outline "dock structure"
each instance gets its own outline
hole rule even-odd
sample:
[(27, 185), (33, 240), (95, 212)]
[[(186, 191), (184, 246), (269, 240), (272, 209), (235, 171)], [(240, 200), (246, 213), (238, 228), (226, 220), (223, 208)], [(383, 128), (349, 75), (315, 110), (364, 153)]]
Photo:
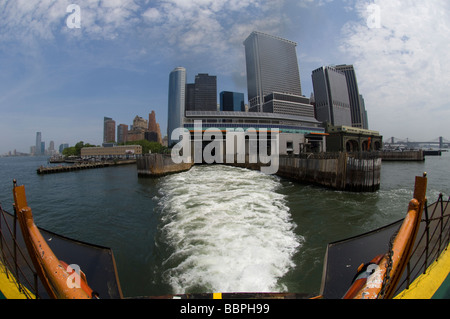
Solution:
[[(275, 175), (299, 182), (317, 185), (337, 190), (357, 192), (372, 192), (377, 191), (380, 187), (381, 159), (377, 152), (359, 152), (354, 154), (346, 153), (306, 153), (299, 156), (280, 156), (278, 170)], [(148, 154), (137, 159), (138, 177), (157, 177), (189, 170), (195, 163), (185, 163), (175, 164), (169, 155), (157, 154)], [(250, 163), (247, 155), (245, 163), (222, 163), (227, 165), (255, 170), (260, 170), (265, 164), (257, 163)]]
[(158, 177), (171, 174), (190, 170), (194, 164), (192, 163), (180, 163), (178, 164), (173, 162), (171, 156), (167, 154), (147, 154), (137, 159), (137, 171), (139, 177)]
[(113, 166), (122, 165), (132, 164), (136, 163), (136, 160), (123, 160), (121, 161), (107, 161), (91, 163), (78, 163), (71, 165), (66, 165), (50, 166), (46, 167), (42, 166), (37, 169), (37, 174), (41, 175), (45, 174), (49, 174), (66, 172), (70, 172), (88, 169), (100, 168)]
[(422, 150), (400, 151), (393, 151), (385, 150), (380, 152), (381, 159), (384, 161), (424, 161), (425, 159), (425, 152)]
[[(340, 152), (335, 153), (307, 153), (294, 156), (280, 156), (279, 161), (279, 168), (276, 174), (278, 176), (299, 182), (321, 186), (335, 190), (357, 192), (374, 192), (380, 189), (381, 163), (381, 159), (377, 152), (358, 152), (354, 153)], [(232, 165), (245, 167), (250, 169), (255, 167), (254, 164), (249, 165), (245, 164), (232, 164)]]

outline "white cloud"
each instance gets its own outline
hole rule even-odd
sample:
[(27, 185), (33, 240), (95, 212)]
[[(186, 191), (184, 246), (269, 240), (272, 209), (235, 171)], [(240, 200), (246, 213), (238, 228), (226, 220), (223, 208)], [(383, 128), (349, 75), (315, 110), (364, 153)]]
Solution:
[(125, 42), (135, 39), (134, 46), (139, 42), (140, 47), (132, 50), (143, 50), (162, 53), (167, 58), (188, 56), (199, 59), (206, 57), (215, 61), (227, 60), (237, 55), (237, 50), (243, 51), (242, 42), (253, 30), (265, 31), (277, 34), (283, 28), (285, 16), (280, 14), (285, 0), (165, 0), (155, 1), (133, 0), (79, 0), (75, 3), (80, 7), (81, 29), (72, 29), (67, 27), (66, 20), (69, 15), (65, 10), (74, 0), (6, 0), (0, 13), (0, 39), (4, 44), (0, 48), (6, 50), (6, 42), (13, 42), (21, 44), (32, 51), (57, 39), (58, 44), (66, 43), (70, 45), (85, 44), (92, 40), (119, 40)]
[(298, 3), (299, 6), (305, 8), (315, 5), (313, 6), (322, 6), (327, 4), (328, 3), (332, 2), (334, 0), (299, 0)]
[(82, 28), (77, 32), (68, 28), (66, 24), (66, 19), (71, 14), (66, 11), (67, 7), (75, 1), (72, 0), (6, 0), (0, 13), (0, 28), (2, 31), (0, 35), (0, 39), (7, 40), (17, 40), (28, 44), (35, 41), (52, 40), (61, 33), (68, 35), (72, 34), (79, 35), (86, 35), (91, 38), (102, 39), (115, 38), (120, 31), (125, 30), (137, 22), (136, 17), (136, 12), (140, 7), (132, 0), (110, 0), (106, 1), (96, 0), (79, 0), (75, 2), (81, 8), (81, 22)]
[(367, 20), (374, 11), (367, 11), (368, 5), (374, 2), (362, 1), (357, 3), (360, 20), (356, 22), (349, 22), (342, 30), (343, 41), (340, 48), (343, 53), (353, 59), (361, 92), (364, 96), (369, 110), (370, 123), (374, 129), (383, 129), (385, 134), (391, 134), (397, 137), (412, 137), (418, 140), (436, 137), (440, 135), (450, 136), (450, 131), (444, 118), (450, 117), (450, 91), (447, 86), (450, 81), (450, 61), (448, 55), (450, 51), (450, 3), (446, 1), (421, 1), (379, 0), (374, 3), (380, 10), (380, 28), (370, 28)]

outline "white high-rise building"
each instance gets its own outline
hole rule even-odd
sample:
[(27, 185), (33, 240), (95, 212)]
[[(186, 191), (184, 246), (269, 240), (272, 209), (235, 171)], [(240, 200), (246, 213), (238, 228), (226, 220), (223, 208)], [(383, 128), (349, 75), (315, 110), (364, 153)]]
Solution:
[(170, 74), (169, 83), (168, 106), (168, 125), (167, 129), (168, 139), (168, 145), (170, 146), (174, 143), (178, 142), (178, 140), (172, 140), (171, 137), (173, 131), (178, 128), (183, 127), (183, 122), (185, 110), (186, 78), (186, 69), (182, 67), (176, 67)]

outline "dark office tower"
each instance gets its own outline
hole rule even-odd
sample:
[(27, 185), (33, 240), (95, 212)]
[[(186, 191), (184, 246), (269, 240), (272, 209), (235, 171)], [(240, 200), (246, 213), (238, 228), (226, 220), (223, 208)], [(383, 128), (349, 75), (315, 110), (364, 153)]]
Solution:
[(264, 102), (264, 97), (275, 92), (291, 95), (301, 96), (302, 94), (296, 48), (297, 44), (291, 41), (255, 31), (244, 41), (246, 61), (248, 96), (250, 111), (262, 111), (262, 106)]
[(35, 153), (35, 155), (41, 155), (41, 142), (42, 136), (41, 132), (37, 132), (36, 135)]
[(353, 65), (339, 65), (335, 67), (335, 68), (345, 74), (346, 78), (350, 105), (352, 125), (354, 127), (360, 128), (364, 128), (364, 111), (362, 108), (360, 101), (360, 97), (356, 75)]
[(128, 130), (128, 125), (124, 124), (119, 124), (117, 128), (117, 142), (120, 143), (125, 143), (127, 142)]
[(195, 103), (195, 111), (217, 111), (217, 77), (206, 74), (198, 74), (195, 78), (195, 95), (194, 99)]
[(323, 122), (327, 122), (336, 126), (352, 126), (351, 118), (350, 105), (347, 86), (346, 77), (343, 73), (335, 69), (334, 67), (327, 66), (325, 67), (320, 67), (312, 72), (312, 79), (314, 92), (315, 106), (315, 114), (318, 121)]
[(235, 111), (244, 112), (245, 110), (244, 98), (244, 94), (235, 92), (224, 91), (220, 93), (220, 111)]
[(185, 110), (188, 111), (194, 111), (195, 109), (195, 84), (193, 83), (190, 83), (186, 84), (186, 89), (185, 106)]
[(103, 141), (104, 143), (111, 142), (115, 142), (115, 130), (116, 128), (115, 121), (111, 119), (113, 118), (104, 117), (104, 124)]

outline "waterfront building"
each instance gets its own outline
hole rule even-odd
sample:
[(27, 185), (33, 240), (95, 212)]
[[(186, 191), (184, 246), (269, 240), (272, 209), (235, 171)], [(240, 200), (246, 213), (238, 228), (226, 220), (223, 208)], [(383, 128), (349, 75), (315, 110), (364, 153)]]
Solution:
[(35, 153), (35, 155), (41, 155), (41, 144), (42, 134), (41, 132), (37, 132), (36, 135)]
[(261, 130), (266, 130), (270, 132), (273, 129), (278, 129), (279, 133), (279, 149), (278, 151), (280, 155), (297, 154), (304, 152), (322, 152), (326, 150), (325, 130), (320, 123), (313, 117), (298, 116), (274, 113), (258, 112), (215, 111), (186, 111), (186, 116), (184, 120), (184, 126), (191, 134), (191, 139), (194, 140), (195, 125), (197, 121), (201, 121), (202, 130), (212, 129), (226, 133), (227, 130), (237, 130), (242, 129), (245, 133), (249, 130), (254, 130), (258, 132)]
[(220, 93), (220, 111), (238, 111), (245, 112), (244, 93), (232, 92), (226, 91), (224, 91)]
[(360, 95), (358, 85), (355, 69), (354, 69), (353, 65), (335, 65), (336, 70), (341, 71), (346, 77), (348, 93), (350, 106), (351, 118), (352, 126), (354, 127), (368, 129), (365, 125), (365, 108), (361, 103)]
[(329, 123), (336, 126), (344, 125), (345, 126), (352, 126), (349, 96), (347, 86), (347, 82), (345, 74), (333, 67), (329, 66), (324, 66), (312, 71), (312, 77), (314, 94), (315, 114), (318, 121)]
[(127, 145), (117, 146), (113, 146), (105, 147), (85, 147), (81, 149), (81, 157), (84, 158), (128, 158), (132, 157), (132, 158), (136, 155), (142, 155), (142, 146), (138, 145)]
[(374, 131), (348, 126), (334, 126), (328, 123), (327, 123), (325, 128), (327, 133), (326, 137), (327, 151), (332, 152), (349, 152), (372, 151), (377, 151), (381, 150), (383, 144), (382, 137), (378, 131)]
[(255, 31), (250, 34), (248, 38), (244, 41), (246, 62), (249, 110), (253, 112), (261, 112), (264, 102), (264, 97), (275, 92), (291, 95), (302, 96), (298, 62), (297, 58), (296, 49), (297, 44), (291, 41), (270, 35)]
[(103, 141), (104, 143), (113, 142), (115, 142), (116, 141), (115, 136), (116, 125), (114, 120), (113, 119), (108, 117), (104, 117), (104, 122)]
[(179, 140), (172, 140), (171, 135), (174, 130), (180, 127), (182, 127), (185, 110), (185, 102), (186, 80), (186, 69), (182, 67), (177, 67), (170, 73), (169, 80), (168, 108), (168, 125), (167, 130), (168, 140), (169, 146), (178, 141)]

